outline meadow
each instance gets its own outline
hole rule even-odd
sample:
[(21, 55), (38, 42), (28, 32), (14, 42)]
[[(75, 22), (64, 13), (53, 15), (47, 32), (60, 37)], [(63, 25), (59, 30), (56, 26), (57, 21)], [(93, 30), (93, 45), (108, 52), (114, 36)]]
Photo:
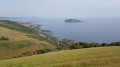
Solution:
[(71, 50), (67, 50), (55, 52), (48, 53), (37, 55), (35, 55), (27, 57), (18, 58), (5, 60), (1, 60), (0, 63), (0, 67), (120, 67), (120, 47), (113, 46), (111, 47), (105, 47), (91, 48), (81, 49)]

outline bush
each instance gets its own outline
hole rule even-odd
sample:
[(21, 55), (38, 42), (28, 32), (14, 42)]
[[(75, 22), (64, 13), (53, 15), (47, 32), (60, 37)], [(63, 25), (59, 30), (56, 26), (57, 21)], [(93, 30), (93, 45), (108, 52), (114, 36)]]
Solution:
[(72, 44), (69, 48), (72, 49), (77, 49), (84, 48), (97, 47), (101, 47), (101, 44), (97, 43), (89, 43), (83, 42), (80, 42)]
[(116, 42), (115, 46), (116, 44), (116, 46), (120, 46), (120, 42)]
[(101, 44), (97, 43), (90, 43), (90, 47), (101, 47)]
[(41, 54), (54, 51), (53, 49), (44, 49), (42, 50), (36, 50), (37, 55), (38, 54)]
[(84, 48), (90, 48), (90, 44), (88, 43), (84, 45)]
[(32, 52), (26, 51), (28, 52), (21, 53), (21, 55), (22, 57), (27, 56), (31, 56), (32, 54)]
[(9, 40), (9, 39), (4, 37), (3, 35), (0, 39), (1, 40)]
[(112, 46), (120, 46), (120, 42), (113, 42), (109, 45)]
[(70, 46), (70, 49), (79, 49), (84, 47), (83, 44), (82, 42), (82, 45), (79, 41), (79, 43), (75, 43)]
[(104, 46), (102, 47), (107, 46), (109, 45), (106, 43), (102, 43), (101, 46)]
[(22, 56), (19, 55), (17, 56), (12, 56), (12, 58), (18, 58)]

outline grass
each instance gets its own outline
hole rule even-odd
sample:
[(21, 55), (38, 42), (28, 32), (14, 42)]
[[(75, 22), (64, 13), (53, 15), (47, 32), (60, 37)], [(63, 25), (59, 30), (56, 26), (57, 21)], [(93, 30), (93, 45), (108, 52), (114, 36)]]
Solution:
[(29, 35), (25, 33), (23, 33), (19, 31), (14, 30), (2, 27), (0, 27), (0, 37), (5, 36), (3, 37), (9, 38), (9, 40), (1, 41), (0, 42), (0, 59), (9, 58), (11, 58), (13, 56), (18, 55), (24, 52), (29, 51), (35, 51), (39, 49), (54, 48), (56, 47), (54, 46), (53, 45), (48, 43), (49, 42), (43, 41), (38, 41), (37, 39), (31, 38), (25, 35)]
[(97, 48), (92, 48), (82, 49), (72, 50), (68, 50), (56, 52), (49, 53), (37, 55), (26, 57), (13, 59), (5, 60), (1, 60), (0, 63), (0, 67), (120, 67), (120, 47), (101, 47)]
[(37, 40), (41, 41), (45, 41), (57, 47), (63, 47), (61, 45), (56, 43), (53, 41), (47, 39), (47, 38), (37, 35), (25, 35), (31, 38), (37, 39)]
[(38, 33), (37, 30), (35, 30), (27, 26), (24, 26), (22, 23), (14, 21), (6, 20), (0, 20), (0, 26), (3, 27), (15, 30), (25, 33), (36, 34)]

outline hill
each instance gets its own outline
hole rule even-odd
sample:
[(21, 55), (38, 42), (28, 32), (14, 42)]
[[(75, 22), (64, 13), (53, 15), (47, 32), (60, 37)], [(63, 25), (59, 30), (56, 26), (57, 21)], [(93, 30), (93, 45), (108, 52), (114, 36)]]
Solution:
[(97, 48), (90, 48), (84, 49), (70, 50), (55, 52), (43, 54), (33, 56), (25, 57), (21, 58), (13, 59), (4, 60), (0, 61), (0, 67), (120, 67), (120, 59), (119, 61), (120, 57), (120, 47), (101, 47)]
[(15, 30), (25, 33), (32, 34), (37, 34), (37, 31), (36, 30), (31, 28), (27, 26), (24, 26), (26, 25), (19, 22), (8, 20), (0, 20), (0, 26), (3, 27), (4, 27)]
[(40, 40), (38, 40), (32, 37), (28, 37), (29, 34), (29, 36), (32, 35), (37, 35), (37, 31), (29, 27), (24, 25), (21, 23), (15, 21), (5, 20), (0, 20), (0, 38), (3, 36), (9, 39), (10, 40), (0, 40), (0, 59), (11, 58), (14, 56), (18, 56), (22, 53), (27, 52), (31, 52), (42, 49), (49, 49), (47, 48), (52, 49), (56, 47), (57, 46), (55, 46), (49, 42), (46, 41), (44, 37), (44, 40), (42, 37), (38, 37), (42, 39)]

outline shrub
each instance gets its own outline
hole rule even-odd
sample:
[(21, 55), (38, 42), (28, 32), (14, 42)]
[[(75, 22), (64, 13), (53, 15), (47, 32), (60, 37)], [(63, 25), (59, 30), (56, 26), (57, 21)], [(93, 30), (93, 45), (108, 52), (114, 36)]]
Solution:
[(84, 45), (84, 48), (90, 48), (90, 44), (88, 43)]
[(102, 43), (101, 46), (104, 46), (102, 47), (107, 46), (109, 45), (106, 43)]
[(78, 49), (83, 48), (82, 44), (81, 46), (80, 43), (74, 43), (76, 44), (72, 44), (70, 47), (70, 49)]
[(97, 43), (90, 43), (90, 47), (101, 47), (101, 44)]
[(97, 43), (89, 43), (83, 42), (80, 42), (72, 44), (69, 48), (72, 49), (77, 49), (84, 48), (97, 47), (101, 47), (101, 44)]
[(22, 56), (19, 55), (17, 56), (12, 56), (12, 58), (18, 58)]
[(115, 46), (116, 44), (116, 46), (120, 46), (120, 42), (116, 42)]
[(9, 39), (4, 37), (3, 35), (0, 39), (1, 40), (9, 40)]
[(112, 46), (120, 46), (120, 42), (113, 42), (109, 45)]
[(36, 52), (37, 54), (41, 54), (54, 51), (53, 49), (43, 49), (41, 50), (36, 50)]
[(31, 56), (32, 54), (32, 52), (26, 51), (28, 52), (21, 53), (22, 58), (24, 56)]

